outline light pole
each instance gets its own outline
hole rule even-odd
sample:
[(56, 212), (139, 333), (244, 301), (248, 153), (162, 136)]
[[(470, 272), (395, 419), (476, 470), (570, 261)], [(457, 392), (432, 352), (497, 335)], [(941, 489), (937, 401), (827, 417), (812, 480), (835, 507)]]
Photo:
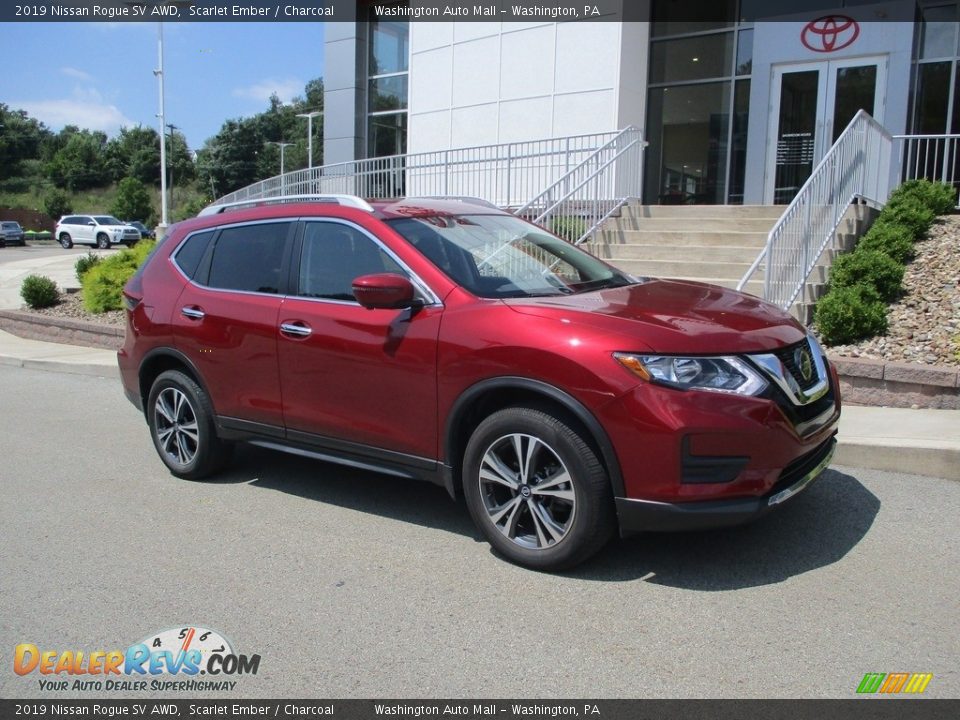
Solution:
[(308, 169), (312, 169), (313, 165), (313, 154), (312, 147), (313, 143), (312, 122), (313, 117), (323, 116), (323, 111), (311, 111), (306, 113), (297, 114), (297, 117), (305, 117), (308, 121)]
[(279, 141), (268, 141), (267, 144), (271, 144), (279, 146), (280, 150), (280, 163), (281, 191), (284, 196), (285, 194), (285, 187), (284, 154), (285, 147), (294, 145), (294, 143)]
[(158, 78), (159, 86), (159, 105), (160, 137), (161, 175), (161, 232), (157, 234), (162, 237), (168, 224), (167, 188), (166, 177), (165, 126), (163, 60), (164, 62), (163, 41), (163, 23), (158, 22), (158, 49), (159, 65), (153, 74)]
[[(170, 170), (169, 190), (170, 196), (169, 203), (169, 207), (172, 213), (174, 202), (173, 186), (174, 188), (174, 170), (173, 163), (171, 163)], [(166, 124), (165, 127), (170, 130), (171, 150), (173, 150), (174, 131), (180, 128), (173, 124)], [(164, 135), (164, 143), (166, 138)]]

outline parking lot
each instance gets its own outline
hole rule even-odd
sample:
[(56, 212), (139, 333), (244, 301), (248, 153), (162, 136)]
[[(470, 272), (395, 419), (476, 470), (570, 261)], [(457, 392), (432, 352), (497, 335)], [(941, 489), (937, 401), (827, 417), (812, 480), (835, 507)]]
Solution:
[(142, 419), (122, 396), (119, 381), (0, 366), (0, 494), (0, 534), (5, 558), (0, 568), (0, 646), (3, 650), (0, 697), (68, 697), (39, 691), (36, 673), (21, 678), (11, 671), (10, 652), (20, 642), (58, 651), (121, 649), (168, 628), (196, 626), (218, 630), (240, 653), (261, 655), (258, 674), (239, 677), (231, 697), (852, 697), (865, 672), (930, 672), (929, 697), (957, 697), (958, 620), (960, 483), (837, 467), (788, 506), (751, 526), (707, 533), (639, 536), (612, 544), (597, 559), (566, 575), (549, 575), (519, 569), (497, 558), (475, 532), (464, 507), (451, 502), (442, 489), (251, 448), (240, 448), (233, 467), (219, 482), (193, 483), (172, 478), (156, 456)]

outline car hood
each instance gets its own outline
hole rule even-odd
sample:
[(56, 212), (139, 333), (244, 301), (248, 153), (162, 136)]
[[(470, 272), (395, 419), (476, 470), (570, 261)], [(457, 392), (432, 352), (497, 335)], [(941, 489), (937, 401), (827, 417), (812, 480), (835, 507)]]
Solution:
[(648, 351), (667, 354), (727, 354), (771, 351), (802, 340), (807, 332), (794, 319), (774, 306), (750, 295), (712, 285), (686, 281), (650, 279), (634, 285), (568, 296), (514, 299), (504, 301), (516, 312), (594, 328), (601, 332), (624, 336), (622, 350)]

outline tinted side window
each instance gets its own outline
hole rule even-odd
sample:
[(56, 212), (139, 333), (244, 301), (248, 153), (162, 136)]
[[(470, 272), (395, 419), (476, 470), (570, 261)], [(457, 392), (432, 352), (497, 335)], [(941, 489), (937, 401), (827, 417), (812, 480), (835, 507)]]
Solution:
[(389, 272), (404, 274), (400, 266), (369, 237), (356, 228), (338, 223), (326, 222), (310, 222), (306, 224), (301, 255), (298, 287), (300, 296), (353, 301), (352, 281), (360, 275)]
[(80, 224), (80, 219), (76, 216), (70, 216), (62, 219), (62, 224)]
[(214, 234), (213, 230), (190, 236), (177, 251), (174, 257), (175, 262), (189, 278), (196, 279), (196, 272)]
[(285, 243), (290, 226), (290, 222), (257, 224), (227, 228), (220, 233), (215, 245), (211, 262), (208, 285), (215, 288), (270, 293), (278, 293), (281, 285), (281, 268)]

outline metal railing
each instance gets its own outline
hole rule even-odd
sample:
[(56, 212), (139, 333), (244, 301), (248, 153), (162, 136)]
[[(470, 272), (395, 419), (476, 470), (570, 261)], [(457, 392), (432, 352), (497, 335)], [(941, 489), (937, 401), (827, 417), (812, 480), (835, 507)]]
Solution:
[(623, 130), (542, 191), (516, 210), (516, 214), (526, 217), (575, 244), (579, 244), (591, 237), (606, 220), (630, 200), (639, 198), (641, 192), (643, 149), (646, 145), (638, 128), (632, 126)]
[(960, 134), (922, 134), (920, 135), (896, 135), (892, 138), (897, 145), (899, 162), (901, 170), (900, 182), (917, 179), (925, 179), (950, 184), (956, 188), (960, 186)]
[(865, 111), (860, 110), (817, 166), (769, 233), (765, 247), (736, 287), (741, 291), (758, 272), (763, 271), (763, 298), (786, 310), (790, 308), (802, 291), (810, 274), (823, 252), (831, 243), (847, 209), (859, 197), (879, 204), (885, 202), (889, 194), (889, 183), (892, 136)]
[(503, 208), (518, 208), (568, 174), (620, 135), (616, 131), (549, 139), (356, 160), (295, 171), (258, 182), (220, 198), (214, 204), (263, 199), (285, 195), (348, 194), (371, 199), (414, 196), (470, 196), (484, 198)]

